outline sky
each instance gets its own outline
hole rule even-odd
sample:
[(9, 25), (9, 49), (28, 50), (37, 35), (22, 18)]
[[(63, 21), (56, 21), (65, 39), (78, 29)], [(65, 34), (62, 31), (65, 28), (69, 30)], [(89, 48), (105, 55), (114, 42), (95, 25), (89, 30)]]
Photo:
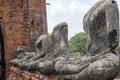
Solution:
[[(47, 10), (47, 14), (48, 32), (51, 33), (55, 25), (56, 25), (62, 22), (67, 22), (68, 24), (68, 35), (69, 39), (77, 33), (82, 32), (84, 32), (83, 27), (83, 18), (87, 11), (93, 6), (95, 6), (93, 5), (99, 1), (100, 0), (46, 0), (46, 3), (50, 3), (50, 5), (46, 5), (47, 7), (46, 6)], [(120, 0), (115, 0), (119, 3), (118, 4), (120, 10)]]

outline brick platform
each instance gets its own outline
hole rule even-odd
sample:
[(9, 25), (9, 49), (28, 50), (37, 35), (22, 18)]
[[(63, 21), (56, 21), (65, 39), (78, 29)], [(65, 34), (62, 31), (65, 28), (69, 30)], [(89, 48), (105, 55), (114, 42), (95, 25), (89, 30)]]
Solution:
[[(8, 80), (65, 80), (56, 75), (48, 76), (42, 75), (44, 74), (36, 73), (31, 73), (27, 71), (21, 71), (20, 69), (13, 67), (11, 67), (10, 70), (11, 72), (7, 79)], [(118, 75), (114, 80), (120, 80), (120, 72)]]
[(17, 68), (12, 67), (10, 68), (11, 72), (7, 80), (62, 80), (64, 79), (60, 78), (59, 77), (54, 75), (50, 76), (46, 76), (39, 73), (31, 73), (27, 71), (21, 71), (21, 70)]

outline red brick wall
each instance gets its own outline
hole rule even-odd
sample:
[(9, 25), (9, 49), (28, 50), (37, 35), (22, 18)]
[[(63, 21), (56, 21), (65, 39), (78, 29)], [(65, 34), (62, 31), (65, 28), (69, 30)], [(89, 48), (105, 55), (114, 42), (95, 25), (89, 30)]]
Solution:
[[(17, 47), (22, 45), (25, 46), (26, 50), (31, 47), (34, 48), (34, 43), (36, 41), (37, 37), (41, 35), (42, 34), (47, 34), (47, 29), (46, 12), (46, 7), (45, 5), (46, 1), (44, 0), (0, 0), (0, 24), (2, 28), (2, 31), (4, 35), (5, 43), (5, 53), (6, 51), (5, 56), (7, 69), (8, 71), (9, 65), (10, 67), (9, 62), (12, 58), (13, 60), (13, 56), (15, 51)], [(31, 43), (32, 41), (33, 43)]]
[[(10, 70), (11, 70), (11, 74), (9, 76), (7, 80), (64, 80), (64, 79), (56, 75), (48, 76), (42, 75), (44, 74), (36, 73), (32, 73), (25, 71), (21, 71), (20, 69), (13, 67), (11, 67)], [(118, 74), (118, 76), (113, 80), (120, 80), (120, 74)]]
[(17, 68), (11, 67), (10, 71), (11, 69), (11, 74), (9, 76), (7, 80), (63, 80), (63, 79), (56, 75), (48, 76), (46, 76), (42, 74), (38, 73), (31, 73), (26, 71), (22, 71)]
[[(30, 18), (28, 18), (32, 21), (31, 22), (30, 28), (31, 26), (30, 31), (30, 37), (31, 41), (30, 44), (34, 44), (35, 41), (37, 37), (41, 35), (42, 34), (46, 33), (47, 31), (46, 32), (47, 28), (46, 25), (47, 27), (46, 18), (46, 6), (43, 5), (47, 5), (46, 4), (45, 0), (29, 0), (29, 10)], [(34, 46), (34, 45), (31, 46), (33, 50)]]

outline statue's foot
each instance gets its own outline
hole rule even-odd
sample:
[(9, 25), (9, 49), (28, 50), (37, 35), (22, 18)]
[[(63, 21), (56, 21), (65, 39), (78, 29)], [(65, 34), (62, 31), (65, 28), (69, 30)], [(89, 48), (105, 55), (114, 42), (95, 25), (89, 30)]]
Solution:
[(37, 60), (33, 61), (35, 60), (30, 60), (28, 63), (27, 68), (26, 66), (26, 70), (30, 71), (35, 70), (39, 68), (38, 64), (45, 61), (45, 60), (46, 59), (42, 58)]
[(21, 62), (19, 64), (19, 68), (22, 69), (26, 69), (28, 65), (28, 62), (26, 61)]
[(48, 61), (47, 59), (46, 61), (38, 63), (37, 66), (37, 70), (38, 68), (39, 72), (46, 74), (48, 74), (55, 73), (54, 64), (55, 66), (54, 61), (50, 60)]
[[(60, 74), (62, 74), (63, 78), (69, 80), (109, 80), (114, 79), (117, 75), (119, 71), (120, 63), (119, 63), (120, 61), (118, 55), (117, 55), (113, 53), (108, 53), (103, 55), (105, 56), (103, 57), (99, 59), (99, 57), (96, 61), (92, 62), (89, 62), (89, 66), (80, 71), (73, 74), (68, 73), (68, 74), (61, 73), (66, 71), (66, 73), (70, 71), (70, 70), (67, 69), (68, 68), (71, 66), (69, 66), (67, 67), (68, 64), (65, 64), (61, 66), (59, 70), (61, 71)], [(78, 68), (82, 66), (83, 65), (78, 65)], [(73, 69), (71, 68), (71, 72)], [(67, 66), (66, 67), (66, 68), (63, 67)]]
[(26, 70), (31, 71), (36, 69), (36, 62), (34, 61), (30, 62), (29, 63), (27, 66)]

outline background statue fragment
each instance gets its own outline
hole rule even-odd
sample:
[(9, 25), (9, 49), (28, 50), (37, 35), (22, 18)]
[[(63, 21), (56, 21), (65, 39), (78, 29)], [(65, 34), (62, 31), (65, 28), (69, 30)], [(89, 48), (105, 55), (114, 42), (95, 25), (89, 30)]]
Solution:
[(69, 55), (68, 42), (68, 27), (67, 23), (63, 22), (59, 24), (55, 26), (55, 27), (52, 32), (51, 36), (52, 44), (52, 51), (45, 56), (45, 58), (37, 60), (28, 64), (29, 66), (27, 68), (28, 70), (32, 70), (35, 69), (41, 72), (41, 73), (50, 74), (54, 73), (56, 72), (54, 66), (55, 68), (55, 64), (59, 59), (57, 58), (62, 57), (67, 60), (69, 59)]
[[(29, 52), (30, 53), (25, 55), (25, 51), (24, 53), (22, 49), (22, 53), (20, 48), (19, 52), (20, 52), (18, 56), (17, 54), (17, 58), (11, 61), (11, 64), (21, 68), (26, 68), (27, 67), (29, 62), (37, 60), (40, 58), (42, 58), (46, 55), (47, 51), (47, 35), (43, 35), (39, 37), (35, 44), (36, 46), (36, 52), (31, 52), (33, 53)], [(19, 57), (21, 54), (25, 56), (19, 58)], [(19, 50), (19, 47), (18, 48)]]

